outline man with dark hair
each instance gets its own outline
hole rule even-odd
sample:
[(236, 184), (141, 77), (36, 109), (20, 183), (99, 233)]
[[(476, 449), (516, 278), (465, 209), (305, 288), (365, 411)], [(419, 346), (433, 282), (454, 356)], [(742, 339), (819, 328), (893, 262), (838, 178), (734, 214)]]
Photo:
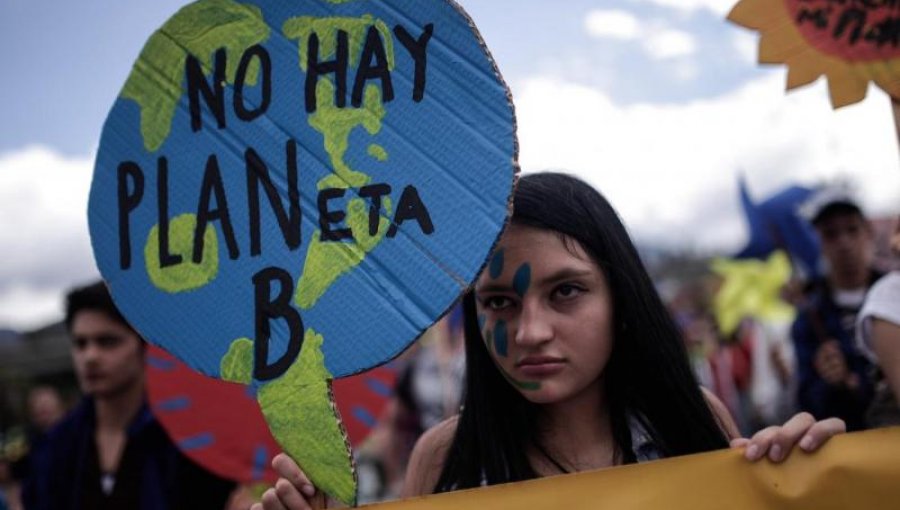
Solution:
[(23, 499), (27, 509), (138, 509), (142, 510), (197, 509), (223, 509), (233, 488), (232, 483), (207, 472), (189, 460), (175, 447), (151, 413), (145, 399), (144, 374), (144, 341), (120, 314), (104, 284), (100, 282), (72, 291), (67, 297), (65, 321), (72, 340), (72, 355), (79, 384), (85, 398), (49, 435), (42, 448), (35, 452), (31, 476), (26, 482)]
[(871, 365), (858, 350), (853, 340), (856, 317), (869, 288), (880, 276), (871, 266), (874, 247), (874, 234), (860, 207), (849, 194), (840, 189), (826, 188), (814, 195), (803, 211), (816, 230), (825, 264), (824, 276), (812, 282), (806, 299), (800, 309), (792, 330), (797, 356), (799, 382), (798, 401), (800, 408), (811, 413), (820, 419), (834, 415), (846, 421), (848, 431), (864, 429), (864, 414), (872, 398)]

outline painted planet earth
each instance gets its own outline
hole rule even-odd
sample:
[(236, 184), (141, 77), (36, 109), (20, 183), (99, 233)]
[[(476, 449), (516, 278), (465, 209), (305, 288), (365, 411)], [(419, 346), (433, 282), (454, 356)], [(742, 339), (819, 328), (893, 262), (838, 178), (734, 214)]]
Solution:
[(271, 433), (322, 490), (352, 505), (356, 486), (351, 457), (332, 405), (329, 381), (376, 367), (396, 357), (451, 307), (476, 277), (506, 223), (517, 165), (515, 119), (509, 92), (472, 21), (455, 2), (440, 0), (200, 0), (181, 9), (148, 39), (104, 125), (90, 193), (88, 219), (95, 259), (120, 310), (144, 337), (204, 374), (252, 386)]
[(392, 359), (449, 309), (479, 271), (505, 223), (516, 170), (517, 147), (513, 109), (508, 90), (470, 19), (454, 4), (445, 0), (267, 1), (202, 0), (185, 7), (149, 38), (103, 128), (90, 195), (89, 224), (96, 261), (123, 313), (144, 336), (203, 373), (219, 377), (223, 359), (237, 339), (255, 341), (255, 379), (265, 381), (283, 374), (296, 357), (306, 329), (322, 335), (325, 366), (333, 378), (350, 375)]

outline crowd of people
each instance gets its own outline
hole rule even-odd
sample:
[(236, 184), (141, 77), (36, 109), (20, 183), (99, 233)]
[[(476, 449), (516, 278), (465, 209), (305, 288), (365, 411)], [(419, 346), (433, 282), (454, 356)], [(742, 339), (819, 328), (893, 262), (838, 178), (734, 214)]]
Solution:
[[(886, 274), (873, 263), (874, 232), (862, 208), (851, 194), (839, 187), (827, 187), (814, 194), (800, 210), (815, 230), (820, 249), (823, 268), (820, 275), (805, 281), (795, 278), (785, 283), (781, 297), (794, 306), (797, 315), (792, 322), (766, 321), (747, 316), (735, 331), (727, 335), (721, 332), (711, 308), (709, 294), (695, 288), (673, 300), (672, 312), (679, 320), (698, 379), (725, 402), (744, 432), (780, 422), (793, 412), (806, 411), (817, 417), (836, 416), (844, 420), (849, 431), (900, 424), (896, 413), (897, 405), (889, 390), (895, 363), (887, 351), (880, 357), (873, 350), (873, 337), (889, 339), (900, 310), (896, 296), (896, 272)], [(898, 220), (891, 242), (895, 254), (900, 256), (900, 224)], [(893, 342), (881, 340), (881, 350)]]
[[(521, 176), (514, 197), (513, 216), (483, 272), (458, 306), (399, 361), (400, 373), (392, 401), (366, 443), (356, 452), (360, 478), (360, 502), (441, 492), (615, 466), (731, 447), (742, 449), (748, 461), (782, 462), (795, 447), (812, 453), (835, 434), (900, 423), (896, 397), (900, 392), (900, 273), (880, 274), (872, 266), (872, 231), (860, 205), (848, 195), (827, 191), (816, 195), (803, 211), (818, 235), (824, 267), (820, 278), (787, 284), (784, 294), (798, 309), (794, 324), (773, 324), (748, 316), (728, 336), (722, 334), (707, 300), (693, 296), (664, 303), (614, 209), (596, 189), (566, 174), (544, 173)], [(35, 387), (29, 400), (33, 415), (29, 454), (16, 462), (5, 504), (26, 509), (179, 508), (246, 509), (251, 503), (236, 486), (193, 463), (171, 441), (147, 405), (144, 377), (144, 341), (120, 314), (101, 281), (68, 293), (65, 319), (82, 400), (64, 416), (58, 394), (52, 387)], [(264, 509), (309, 508), (317, 489), (296, 463), (282, 453), (272, 460), (282, 478), (258, 498)], [(900, 255), (900, 221), (892, 245)]]

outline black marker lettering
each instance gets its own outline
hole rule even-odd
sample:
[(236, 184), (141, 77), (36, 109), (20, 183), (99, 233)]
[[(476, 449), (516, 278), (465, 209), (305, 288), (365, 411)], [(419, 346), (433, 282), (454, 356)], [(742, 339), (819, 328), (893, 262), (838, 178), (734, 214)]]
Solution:
[[(281, 268), (269, 267), (256, 273), (253, 278), (255, 301), (255, 329), (254, 352), (254, 378), (263, 381), (273, 379), (285, 373), (300, 353), (303, 342), (303, 323), (299, 312), (290, 306), (290, 299), (293, 293), (292, 276)], [(268, 364), (269, 341), (271, 337), (270, 321), (281, 317), (287, 323), (289, 330), (289, 338), (287, 350), (275, 363)], [(271, 296), (272, 280), (277, 280), (280, 286), (278, 296), (272, 301)]]
[[(130, 223), (129, 219), (130, 213), (141, 203), (144, 187), (144, 175), (138, 164), (131, 161), (120, 163), (117, 170), (118, 222), (120, 260), (120, 269), (125, 270), (130, 269), (131, 261)], [(129, 192), (129, 178), (133, 184), (133, 189)]]
[(328, 211), (328, 201), (334, 198), (339, 198), (345, 195), (346, 189), (340, 188), (329, 188), (320, 191), (317, 198), (317, 202), (319, 214), (320, 238), (321, 241), (338, 241), (352, 237), (352, 233), (350, 229), (345, 228), (336, 230), (331, 230), (331, 224), (342, 222), (346, 215), (343, 211)]
[(833, 34), (833, 39), (838, 40), (843, 36), (845, 31), (851, 24), (855, 24), (851, 32), (848, 37), (848, 42), (851, 46), (857, 43), (862, 34), (862, 31), (865, 26), (866, 18), (866, 12), (860, 9), (851, 8), (844, 11), (836, 25)]
[(159, 157), (157, 167), (157, 200), (158, 222), (158, 256), (160, 268), (164, 268), (180, 264), (183, 259), (180, 255), (174, 255), (170, 253), (169, 246), (169, 228), (168, 205), (168, 166), (166, 157)]
[(391, 193), (391, 187), (387, 184), (375, 184), (362, 187), (360, 190), (359, 195), (364, 198), (371, 198), (371, 202), (369, 210), (369, 236), (376, 236), (378, 229), (380, 212), (382, 204), (382, 197)]
[(360, 107), (362, 103), (364, 87), (367, 81), (371, 79), (381, 79), (382, 96), (382, 102), (386, 103), (392, 100), (394, 96), (391, 78), (384, 46), (378, 31), (374, 26), (370, 26), (367, 33), (365, 44), (362, 51), (352, 93), (351, 101), (352, 107)]
[(311, 33), (308, 39), (307, 50), (307, 73), (305, 85), (305, 102), (307, 114), (315, 111), (317, 107), (316, 90), (319, 75), (335, 73), (335, 105), (342, 109), (346, 103), (346, 90), (348, 59), (348, 35), (346, 31), (338, 30), (337, 35), (336, 58), (331, 61), (319, 62), (319, 39), (316, 33)]
[(414, 186), (410, 185), (405, 187), (402, 194), (392, 223), (387, 233), (387, 238), (393, 238), (396, 234), (399, 227), (406, 220), (413, 219), (417, 221), (421, 229), (427, 236), (434, 232), (434, 227), (427, 209), (419, 196), (417, 189)]
[[(193, 262), (199, 264), (202, 260), (204, 245), (204, 236), (207, 224), (212, 221), (220, 221), (221, 229), (227, 244), (230, 259), (234, 260), (238, 258), (239, 252), (230, 220), (227, 202), (216, 156), (212, 154), (208, 159), (201, 188), (199, 202), (197, 207), (196, 224), (193, 241)], [(210, 210), (210, 198), (215, 194), (216, 208)]]
[(251, 256), (258, 256), (261, 252), (261, 224), (259, 198), (259, 186), (262, 186), (277, 220), (286, 244), (292, 251), (301, 245), (301, 212), (299, 201), (298, 176), (296, 158), (296, 144), (294, 140), (289, 140), (286, 145), (286, 152), (289, 208), (290, 212), (286, 212), (277, 190), (272, 182), (265, 164), (259, 156), (252, 148), (248, 148), (245, 155), (247, 174), (247, 182), (248, 204), (250, 219), (249, 224), (250, 230)]
[(415, 63), (413, 97), (414, 102), (420, 102), (424, 97), (426, 84), (427, 56), (426, 47), (433, 33), (433, 24), (430, 23), (426, 25), (422, 34), (418, 39), (414, 39), (405, 28), (400, 25), (395, 26), (394, 32), (401, 43), (407, 50)]
[(202, 125), (202, 118), (200, 110), (200, 93), (217, 120), (217, 124), (220, 129), (225, 127), (224, 92), (226, 57), (225, 48), (219, 48), (214, 55), (214, 60), (212, 84), (207, 83), (200, 61), (192, 55), (188, 54), (185, 65), (189, 100), (189, 106), (192, 130), (196, 132), (200, 130)]
[[(263, 114), (269, 106), (271, 99), (271, 59), (267, 51), (261, 45), (254, 45), (243, 54), (236, 73), (236, 78), (234, 87), (233, 106), (238, 119), (249, 122)], [(253, 57), (258, 58), (260, 71), (258, 75), (261, 89), (261, 97), (259, 105), (254, 109), (249, 109), (245, 106), (244, 97), (244, 88), (248, 70)]]

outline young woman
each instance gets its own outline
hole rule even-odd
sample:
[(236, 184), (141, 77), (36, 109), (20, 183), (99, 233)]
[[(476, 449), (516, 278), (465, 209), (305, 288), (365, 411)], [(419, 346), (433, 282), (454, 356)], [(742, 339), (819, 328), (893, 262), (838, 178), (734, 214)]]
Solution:
[[(751, 439), (741, 439), (723, 404), (696, 384), (679, 332), (661, 302), (622, 223), (608, 202), (594, 189), (576, 178), (561, 174), (545, 173), (522, 176), (515, 192), (513, 218), (473, 290), (464, 297), (467, 369), (464, 403), (460, 415), (436, 426), (421, 437), (411, 457), (403, 494), (409, 496), (488, 485), (708, 451), (732, 446), (746, 447), (745, 454), (750, 461), (766, 456), (779, 462), (795, 444), (810, 452), (831, 436), (844, 430), (843, 422), (833, 419), (816, 422), (808, 413), (795, 416), (783, 426), (765, 429)], [(282, 454), (272, 461), (283, 478), (262, 497), (264, 509), (305, 508), (315, 489), (294, 462)]]

